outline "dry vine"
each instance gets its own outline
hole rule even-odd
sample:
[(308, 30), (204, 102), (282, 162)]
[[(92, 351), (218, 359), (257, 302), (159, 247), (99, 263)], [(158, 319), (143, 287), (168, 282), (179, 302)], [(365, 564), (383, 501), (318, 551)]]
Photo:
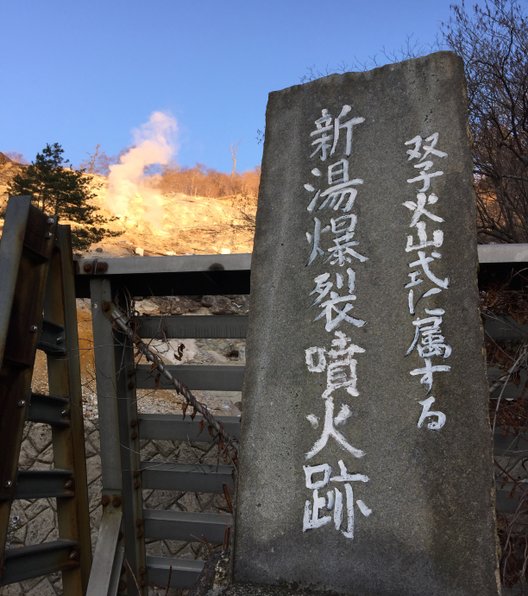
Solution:
[[(512, 332), (512, 338), (496, 340), (490, 334), (486, 333), (487, 369), (500, 372), (495, 380), (490, 382), (490, 421), (495, 437), (500, 439), (505, 448), (504, 453), (495, 455), (495, 473), (498, 498), (497, 514), (498, 532), (501, 550), (500, 557), (501, 580), (504, 587), (513, 588), (513, 594), (528, 594), (528, 454), (526, 447), (528, 423), (528, 338), (522, 336), (522, 327), (528, 323), (528, 295), (524, 289), (511, 288), (521, 280), (521, 288), (526, 287), (525, 280), (511, 277), (505, 284), (492, 286), (481, 292), (481, 309), (486, 321), (500, 321), (507, 329), (510, 324)], [(523, 276), (521, 271), (516, 276)]]
[(185, 401), (182, 407), (183, 417), (185, 417), (189, 405), (192, 410), (190, 415), (193, 420), (197, 413), (203, 417), (200, 423), (202, 430), (206, 427), (211, 434), (215, 435), (219, 447), (231, 460), (236, 467), (238, 448), (238, 440), (226, 433), (222, 423), (217, 420), (206, 405), (197, 399), (186, 385), (173, 376), (158, 354), (142, 340), (130, 324), (128, 317), (113, 302), (104, 302), (101, 309), (119, 331), (126, 335), (136, 348), (151, 364), (153, 369), (158, 371), (173, 386), (177, 393), (183, 397)]

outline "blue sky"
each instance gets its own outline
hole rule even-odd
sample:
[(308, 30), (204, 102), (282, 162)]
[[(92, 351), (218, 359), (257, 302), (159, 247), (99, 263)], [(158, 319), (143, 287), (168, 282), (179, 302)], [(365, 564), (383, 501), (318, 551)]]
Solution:
[(141, 0), (19, 0), (1, 3), (2, 27), (0, 37), (0, 151), (17, 151), (30, 160), (46, 143), (59, 142), (74, 165), (84, 160), (98, 143), (111, 156), (132, 144), (132, 130), (146, 122), (153, 111), (166, 111), (176, 118), (179, 127), (177, 163), (189, 167), (198, 162), (223, 171), (231, 171), (230, 145), (238, 144), (238, 171), (249, 169), (260, 164), (262, 147), (257, 140), (257, 131), (263, 127), (268, 92), (300, 83), (310, 70), (330, 73), (345, 64), (352, 70), (360, 63), (371, 65), (374, 56), (380, 65), (389, 61), (385, 54), (397, 53), (410, 41), (426, 54), (434, 46), (441, 23), (449, 18), (451, 0), (225, 0)]

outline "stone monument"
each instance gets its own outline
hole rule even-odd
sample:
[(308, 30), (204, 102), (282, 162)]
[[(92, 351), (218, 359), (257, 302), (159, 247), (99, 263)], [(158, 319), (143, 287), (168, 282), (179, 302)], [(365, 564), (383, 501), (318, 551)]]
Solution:
[(270, 94), (267, 112), (266, 134), (251, 281), (252, 302), (248, 341), (235, 542), (234, 582), (301, 586), (359, 596), (379, 595), (484, 596), (498, 593), (491, 441), (482, 333), (478, 309), (477, 254), (471, 156), (468, 147), (463, 64), (454, 54), (443, 52), (366, 72), (335, 75)]

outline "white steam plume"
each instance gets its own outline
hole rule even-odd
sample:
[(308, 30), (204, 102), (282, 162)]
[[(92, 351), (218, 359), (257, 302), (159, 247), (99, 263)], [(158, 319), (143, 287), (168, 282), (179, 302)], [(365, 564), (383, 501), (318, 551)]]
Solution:
[(134, 146), (121, 157), (119, 163), (111, 166), (108, 180), (107, 207), (112, 212), (129, 227), (146, 225), (155, 235), (163, 232), (163, 196), (148, 184), (149, 179), (145, 172), (146, 168), (153, 165), (167, 165), (173, 157), (176, 151), (176, 144), (177, 122), (172, 116), (160, 111), (151, 114), (149, 121), (133, 131)]

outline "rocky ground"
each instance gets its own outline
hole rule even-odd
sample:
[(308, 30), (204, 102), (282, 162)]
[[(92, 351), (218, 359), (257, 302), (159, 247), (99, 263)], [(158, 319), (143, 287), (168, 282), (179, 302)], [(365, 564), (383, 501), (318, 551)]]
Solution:
[[(186, 339), (149, 340), (149, 347), (159, 355), (166, 364), (180, 365), (185, 364), (233, 365), (245, 365), (245, 340), (229, 339)], [(248, 296), (197, 296), (192, 297), (154, 297), (136, 302), (134, 306), (140, 315), (159, 315), (163, 316), (191, 314), (195, 315), (248, 314)], [(90, 348), (93, 343), (93, 337), (91, 331), (91, 315), (88, 301), (79, 301), (78, 313), (83, 383), (83, 394), (85, 415), (92, 418), (97, 414), (93, 352)], [(138, 407), (140, 411), (152, 413), (172, 413), (180, 411), (182, 400), (174, 391), (157, 391), (138, 390)], [(213, 392), (193, 391), (197, 398), (205, 402), (214, 415), (235, 416), (240, 415), (241, 399), (240, 392)]]
[[(102, 215), (109, 220), (106, 228), (120, 235), (107, 238), (91, 247), (87, 254), (102, 253), (102, 256), (153, 256), (166, 255), (247, 253), (252, 251), (256, 203), (256, 197), (241, 195), (217, 197), (189, 196), (181, 193), (171, 192), (163, 194), (157, 189), (157, 181), (155, 177), (145, 179), (130, 192), (134, 198), (125, 202), (126, 210), (121, 214), (115, 204), (117, 200), (109, 195), (108, 182), (104, 176), (93, 176), (94, 205), (98, 207)], [(6, 204), (8, 197), (8, 186), (13, 177), (25, 167), (0, 152), (0, 209)], [(4, 223), (0, 220), (0, 229)]]
[(136, 255), (141, 256), (169, 256), (195, 254), (218, 254), (247, 253), (252, 251), (256, 205), (256, 200), (241, 196), (234, 196), (217, 198), (205, 197), (191, 197), (177, 193), (163, 197), (163, 216), (158, 229), (147, 223), (131, 221), (122, 222), (116, 221), (108, 226), (115, 231), (124, 231), (121, 235), (107, 239), (92, 246), (88, 254), (111, 257)]
[(13, 177), (22, 170), (23, 166), (15, 162), (4, 154), (0, 152), (0, 208), (6, 202), (8, 194), (8, 186)]

